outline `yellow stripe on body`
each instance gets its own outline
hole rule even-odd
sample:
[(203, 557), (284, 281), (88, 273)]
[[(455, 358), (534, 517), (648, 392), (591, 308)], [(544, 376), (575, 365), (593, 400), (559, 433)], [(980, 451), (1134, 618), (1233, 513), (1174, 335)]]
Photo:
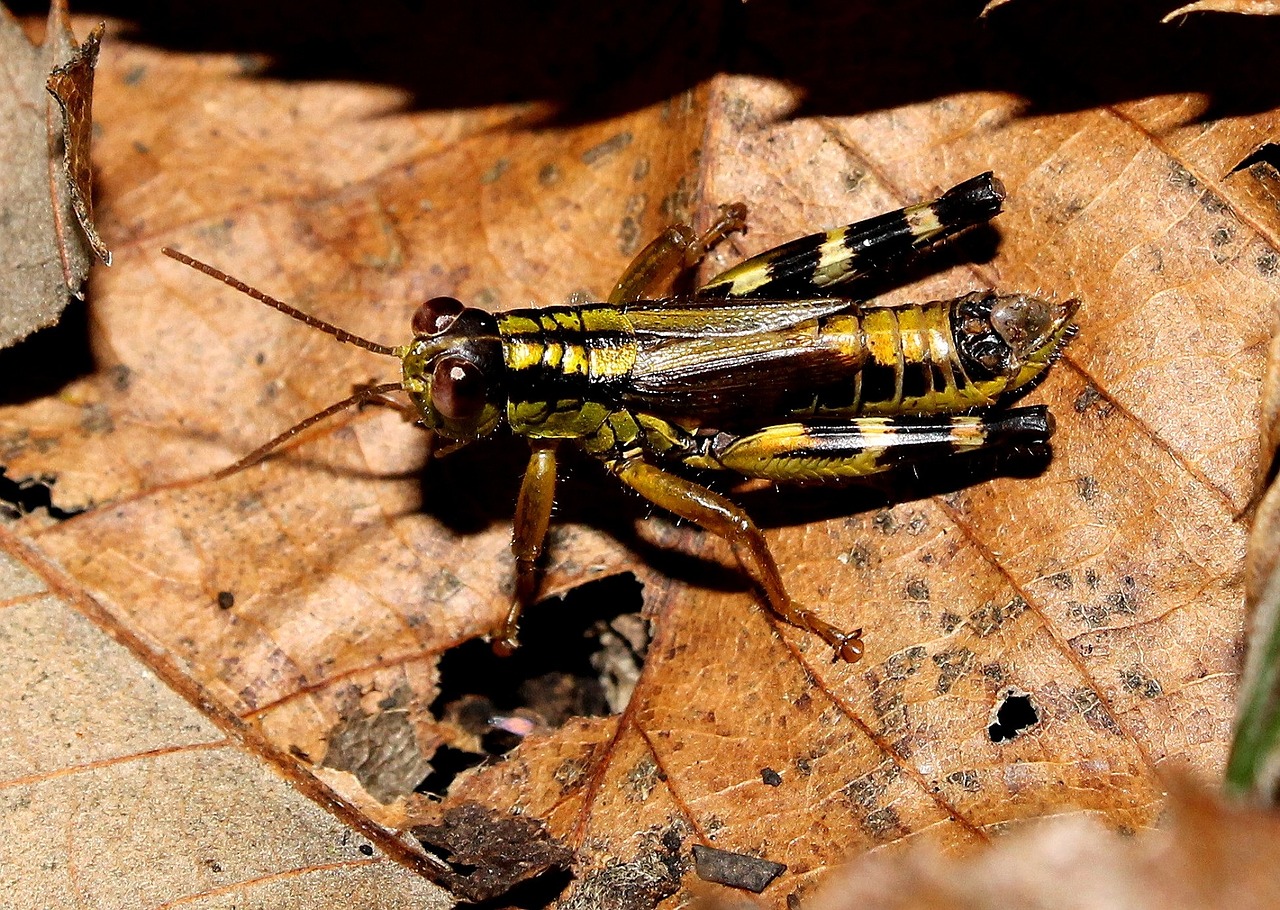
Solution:
[(517, 371), (531, 368), (540, 364), (543, 359), (545, 345), (533, 338), (527, 339), (519, 337), (507, 338), (503, 346), (505, 366), (510, 370)]
[[(901, 335), (898, 328), (897, 311), (890, 308), (872, 308), (864, 312), (862, 322), (863, 336), (868, 358), (863, 367), (860, 408), (863, 414), (894, 414), (900, 410), (902, 391), (902, 364)], [(888, 381), (893, 386), (888, 398), (882, 396), (887, 378), (884, 371), (892, 371)], [(870, 394), (878, 397), (868, 398)]]

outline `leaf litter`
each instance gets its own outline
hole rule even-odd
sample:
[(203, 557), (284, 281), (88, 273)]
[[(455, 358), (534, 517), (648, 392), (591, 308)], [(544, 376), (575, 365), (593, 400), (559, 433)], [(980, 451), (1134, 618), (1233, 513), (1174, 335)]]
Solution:
[(34, 331), (54, 323), (72, 295), (83, 298), (83, 286), (95, 253), (109, 264), (111, 255), (99, 238), (92, 217), (92, 182), (89, 162), (92, 119), (93, 74), (102, 32), (101, 24), (80, 45), (70, 30), (65, 3), (57, 2), (51, 8), (42, 44), (31, 43), (20, 23), (0, 5), (0, 60), (4, 61), (6, 90), (0, 93), (0, 121), (7, 125), (0, 133), (0, 156), (6, 175), (0, 231), (0, 348), (7, 347)]
[[(568, 127), (532, 128), (529, 104), (384, 115), (404, 101), (390, 88), (243, 81), (241, 60), (212, 56), (197, 63), (131, 44), (103, 69), (126, 134), (106, 128), (99, 157), (105, 210), (122, 222), (139, 265), (104, 276), (95, 310), (98, 349), (133, 377), (123, 391), (94, 378), (0, 416), (0, 427), (49, 442), (11, 446), (16, 466), (40, 465), (112, 506), (29, 534), (124, 626), (172, 658), (220, 702), (382, 822), (400, 829), (467, 802), (521, 810), (577, 852), (568, 906), (611, 880), (624, 906), (652, 906), (677, 892), (693, 843), (764, 857), (789, 867), (763, 894), (774, 905), (810, 890), (851, 853), (920, 836), (950, 849), (981, 844), (1022, 819), (1075, 812), (1127, 831), (1152, 825), (1164, 802), (1160, 768), (1175, 762), (1212, 781), (1224, 764), (1241, 642), (1241, 528), (1231, 520), (1252, 490), (1259, 390), (1275, 292), (1276, 226), (1255, 168), (1232, 172), (1275, 127), (1273, 113), (1231, 113), (1202, 120), (1206, 98), (1177, 92), (1038, 114), (998, 86), (794, 118), (806, 100), (794, 85), (755, 75), (726, 76), (675, 100)], [(199, 479), (379, 370), (365, 354), (337, 349), (158, 260), (158, 236), (362, 334), (394, 340), (418, 300), (442, 292), (500, 307), (606, 291), (632, 250), (666, 221), (739, 197), (751, 207), (751, 232), (720, 252), (712, 268), (795, 235), (905, 205), (991, 167), (1012, 191), (989, 243), (958, 247), (886, 299), (943, 297), (980, 285), (1082, 296), (1082, 332), (1032, 400), (1050, 404), (1060, 426), (1048, 465), (952, 466), (879, 491), (749, 493), (799, 599), (867, 626), (868, 657), (858, 666), (830, 665), (819, 648), (760, 612), (716, 542), (638, 511), (584, 465), (566, 479), (546, 591), (629, 570), (641, 578), (656, 634), (630, 704), (617, 717), (576, 720), (529, 736), (502, 761), (459, 777), (442, 808), (412, 793), (369, 795), (350, 772), (321, 766), (331, 737), (358, 716), (398, 711), (397, 735), (429, 757), (458, 734), (432, 712), (439, 654), (489, 625), (504, 608), (510, 511), (520, 461), (496, 445), (432, 466), (420, 484), (421, 442), (391, 414), (359, 414), (273, 461), (214, 486)], [(1007, 691), (1024, 692), (1040, 722), (994, 743), (991, 714)], [(884, 61), (873, 53), (830, 75), (853, 87), (871, 82)], [(106, 406), (113, 430), (86, 433), (76, 416), (85, 401)], [(223, 138), (248, 122), (257, 132), (234, 160)], [(546, 605), (527, 624), (557, 622)], [(153, 177), (138, 177), (141, 144)]]

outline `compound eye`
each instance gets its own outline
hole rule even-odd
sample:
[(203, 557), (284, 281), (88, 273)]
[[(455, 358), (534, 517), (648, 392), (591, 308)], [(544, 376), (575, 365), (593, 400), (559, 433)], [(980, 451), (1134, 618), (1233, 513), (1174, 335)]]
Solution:
[(429, 299), (419, 307), (412, 318), (411, 327), (415, 335), (436, 335), (447, 329), (465, 308), (461, 302), (451, 297), (443, 296)]
[(447, 355), (439, 358), (433, 368), (431, 392), (432, 403), (441, 415), (450, 420), (466, 420), (477, 416), (485, 406), (486, 392), (483, 372), (477, 365), (461, 357)]

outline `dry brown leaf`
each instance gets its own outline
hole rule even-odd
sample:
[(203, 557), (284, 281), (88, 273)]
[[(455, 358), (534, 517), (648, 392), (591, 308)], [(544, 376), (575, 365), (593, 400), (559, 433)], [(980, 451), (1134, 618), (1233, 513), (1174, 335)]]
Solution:
[(87, 161), (87, 125), (68, 134), (77, 140), (65, 146), (60, 106), (45, 88), (51, 73), (77, 71), (76, 121), (86, 124), (92, 83), (92, 63), (87, 67), (88, 87), (84, 87), (86, 53), (96, 54), (98, 31), (87, 39), (82, 54), (67, 23), (65, 3), (52, 4), (44, 42), (38, 46), (29, 40), (20, 24), (0, 5), (0, 59), (3, 63), (5, 83), (0, 95), (0, 163), (5, 176), (0, 224), (0, 348), (7, 347), (32, 332), (55, 322), (68, 301), (68, 292), (80, 297), (94, 254), (79, 224), (87, 223), (92, 232), (91, 217), (77, 222), (78, 209), (89, 213), (87, 169), (81, 183), (69, 178), (64, 163)]
[[(975, 27), (970, 11), (887, 18), (845, 3), (811, 20), (753, 0), (738, 31), (741, 68), (779, 75), (724, 77), (690, 90), (704, 66), (683, 57), (723, 39), (713, 20), (654, 37), (639, 20), (530, 47), (479, 82), (458, 77), (474, 48), (440, 23), (419, 56), (447, 76), (420, 111), (399, 88), (263, 78), (255, 58), (124, 45), (99, 71), (101, 218), (120, 239), (120, 266), (96, 284), (93, 317), (99, 374), (0, 414), (0, 452), (12, 478), (55, 475), (60, 504), (111, 503), (59, 525), (31, 515), (20, 528), (125, 627), (385, 824), (406, 826), (426, 813), (408, 783), (442, 744), (461, 744), (460, 725), (433, 712), (440, 654), (493, 625), (510, 587), (509, 524), (521, 460), (517, 445), (487, 444), (433, 465), (421, 483), (422, 439), (391, 413), (352, 414), (283, 456), (217, 484), (204, 478), (271, 435), (396, 365), (343, 348), (158, 256), (163, 243), (210, 260), (276, 295), (369, 337), (398, 342), (418, 301), (441, 292), (493, 307), (560, 302), (575, 290), (604, 295), (631, 254), (673, 216), (705, 218), (713, 203), (741, 198), (752, 207), (751, 232), (718, 250), (710, 269), (795, 235), (911, 203), (990, 168), (1011, 190), (992, 257), (963, 244), (887, 300), (944, 296), (981, 285), (1082, 295), (1082, 332), (1036, 394), (1058, 417), (1054, 458), (1039, 476), (981, 479), (985, 471), (949, 465), (879, 493), (821, 491), (750, 494), (795, 594), (836, 623), (865, 625), (868, 656), (858, 665), (831, 664), (828, 648), (762, 613), (718, 544), (645, 512), (586, 464), (566, 476), (547, 590), (627, 570), (639, 574), (658, 632), (630, 705), (621, 717), (584, 719), (529, 737), (504, 763), (460, 779), (449, 799), (520, 808), (580, 852), (571, 907), (612, 895), (623, 906), (647, 906), (679, 891), (695, 841), (787, 864), (763, 896), (777, 905), (854, 852), (923, 835), (950, 848), (980, 844), (1013, 821), (1074, 811), (1125, 829), (1149, 825), (1163, 804), (1157, 769), (1175, 760), (1211, 780), (1222, 768), (1240, 651), (1242, 529), (1231, 520), (1251, 491), (1260, 381), (1276, 292), (1280, 218), (1254, 168), (1230, 173), (1277, 125), (1273, 98), (1241, 76), (1268, 36), (1233, 32), (1229, 49), (1203, 23), (1075, 41), (1063, 23), (1066, 75), (1011, 35), (1017, 4)], [(612, 47), (628, 80), (610, 104), (557, 122), (532, 63), (586, 47)], [(987, 727), (1010, 700), (1026, 699), (1039, 723), (995, 743)], [(485, 37), (504, 50), (526, 24), (518, 18)], [(1198, 47), (1197, 67), (1161, 69), (1187, 44)], [(530, 612), (525, 633), (559, 622), (548, 604)], [(1141, 66), (1110, 66), (1129, 47)]]
[[(1179, 7), (1164, 15), (1161, 21), (1167, 23), (1178, 17), (1197, 12), (1220, 12), (1247, 15), (1274, 15), (1280, 12), (1280, 3), (1275, 0), (1197, 0), (1199, 1)], [(1001, 7), (1013, 2), (1013, 0), (990, 0), (982, 9), (981, 15), (986, 16)]]
[(46, 87), (58, 103), (62, 114), (62, 142), (64, 153), (64, 171), (73, 210), (86, 239), (96, 255), (107, 265), (111, 265), (111, 254), (98, 234), (93, 220), (91, 142), (93, 125), (92, 114), (93, 80), (104, 26), (101, 22), (74, 51), (68, 61), (54, 68), (46, 82)]
[(1274, 875), (1280, 841), (1280, 818), (1271, 812), (1225, 806), (1217, 798), (1187, 790), (1171, 800), (1171, 821), (1161, 830), (1126, 837), (1088, 819), (1057, 819), (1032, 826), (998, 842), (978, 855), (960, 860), (919, 848), (892, 855), (876, 853), (850, 865), (814, 898), (811, 910), (993, 910), (1010, 907), (1035, 907), (1044, 910), (1081, 910), (1111, 907), (1133, 910), (1199, 910), (1203, 908), (1271, 908), (1280, 904), (1280, 885)]
[(346, 825), (312, 801), (315, 795), (295, 788), (273, 766), (176, 693), (93, 620), (102, 619), (91, 602), (62, 587), (66, 579), (42, 578), (23, 562), (34, 556), (0, 531), (0, 698), (6, 706), (0, 741), (0, 855), (6, 906), (36, 908), (264, 905), (277, 908), (368, 907), (451, 907), (449, 895), (386, 856), (384, 835), (371, 842), (364, 831)]
[(1280, 3), (1275, 0), (1199, 0), (1178, 8), (1167, 14), (1163, 21), (1167, 22), (1179, 16), (1197, 12), (1219, 12), (1249, 15), (1280, 15)]

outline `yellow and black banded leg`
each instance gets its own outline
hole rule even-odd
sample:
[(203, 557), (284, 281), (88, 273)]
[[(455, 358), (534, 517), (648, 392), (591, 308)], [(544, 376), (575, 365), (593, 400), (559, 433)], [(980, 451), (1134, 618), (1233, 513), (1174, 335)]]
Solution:
[(742, 202), (719, 206), (716, 220), (707, 231), (699, 236), (689, 224), (675, 224), (668, 227), (644, 248), (629, 265), (618, 281), (608, 300), (610, 304), (619, 305), (655, 295), (680, 273), (699, 264), (710, 248), (733, 232), (745, 229), (747, 209)]
[(801, 299), (815, 296), (824, 288), (876, 274), (881, 274), (916, 254), (966, 229), (986, 222), (999, 213), (1006, 193), (1000, 181), (990, 171), (955, 186), (933, 201), (922, 203), (825, 232), (802, 237), (748, 259), (712, 279), (694, 293), (699, 298)]
[(724, 497), (702, 486), (662, 470), (637, 457), (610, 463), (609, 467), (616, 476), (651, 502), (725, 539), (731, 546), (736, 556), (762, 590), (769, 607), (780, 617), (791, 624), (816, 634), (833, 647), (837, 657), (849, 662), (857, 661), (862, 653), (861, 630), (842, 632), (792, 600), (785, 589), (776, 563), (761, 532), (744, 510)]
[(518, 625), (521, 614), (536, 596), (539, 579), (539, 563), (550, 521), (554, 499), (556, 480), (556, 447), (554, 442), (540, 440), (535, 442), (521, 488), (515, 512), (512, 548), (516, 563), (515, 589), (508, 615), (493, 639), (493, 649), (500, 654), (510, 654), (517, 646)]
[(1034, 406), (981, 415), (945, 417), (859, 418), (836, 422), (823, 421), (775, 425), (744, 436), (719, 435), (703, 454), (701, 460), (749, 477), (790, 483), (823, 482), (856, 478), (908, 464), (996, 445), (1045, 443), (1054, 429), (1052, 417), (1045, 406)]

